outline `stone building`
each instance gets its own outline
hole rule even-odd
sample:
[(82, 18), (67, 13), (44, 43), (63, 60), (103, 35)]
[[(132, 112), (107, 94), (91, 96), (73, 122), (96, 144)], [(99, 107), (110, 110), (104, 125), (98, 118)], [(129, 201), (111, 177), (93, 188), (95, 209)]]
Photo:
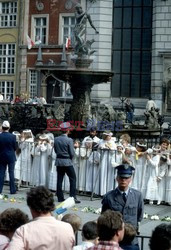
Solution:
[(3, 95), (4, 96), (4, 100), (10, 97), (14, 99), (15, 90), (17, 90), (19, 81), (19, 66), (18, 68), (19, 50), (20, 29), (21, 13), (21, 2), (23, 1), (0, 1), (0, 91)]
[[(35, 42), (41, 39), (42, 58), (38, 58), (49, 67), (60, 64), (62, 53), (62, 46), (65, 42), (67, 37), (71, 37), (71, 44), (72, 46), (73, 29), (75, 22), (74, 12), (75, 3), (80, 2), (83, 7), (91, 16), (93, 23), (99, 32), (98, 36), (87, 24), (87, 35), (89, 39), (94, 39), (93, 49), (97, 50), (93, 57), (93, 63), (90, 69), (111, 70), (115, 73), (111, 82), (94, 86), (91, 95), (92, 99), (96, 99), (103, 102), (109, 102), (117, 106), (120, 101), (120, 97), (129, 97), (138, 109), (138, 113), (142, 113), (149, 96), (153, 98), (164, 115), (169, 115), (171, 112), (171, 23), (171, 0), (98, 0), (94, 1), (90, 0), (73, 1), (69, 0), (4, 0), (0, 0), (0, 62), (1, 66), (0, 83), (0, 90), (6, 98), (7, 94), (13, 95), (25, 93), (33, 97), (36, 95), (43, 95), (50, 103), (53, 96), (66, 96), (66, 85), (58, 79), (55, 79), (53, 75), (45, 75), (36, 68), (39, 45), (35, 44), (32, 49), (28, 50), (27, 43), (27, 35)], [(67, 63), (71, 64), (72, 48), (66, 51)]]

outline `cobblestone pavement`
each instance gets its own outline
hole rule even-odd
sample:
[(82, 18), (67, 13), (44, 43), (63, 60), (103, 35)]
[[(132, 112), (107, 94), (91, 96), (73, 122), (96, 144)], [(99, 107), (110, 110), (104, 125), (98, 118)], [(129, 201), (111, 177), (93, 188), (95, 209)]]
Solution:
[[(89, 197), (85, 196), (77, 196), (77, 197), (81, 202), (81, 203), (70, 209), (65, 213), (74, 213), (80, 216), (82, 220), (82, 224), (83, 224), (88, 221), (97, 219), (99, 215), (94, 213), (97, 209), (101, 207), (101, 199), (95, 199), (94, 197), (92, 202)], [(9, 192), (9, 188), (8, 186), (4, 186), (3, 194), (9, 195), (8, 196), (7, 200), (0, 200), (0, 212), (1, 212), (7, 208), (13, 207), (15, 208), (19, 208), (29, 215), (31, 219), (31, 215), (29, 209), (26, 204), (26, 192), (29, 190), (25, 188), (22, 188), (18, 191), (16, 195), (10, 195)], [(160, 206), (154, 205), (145, 205), (145, 211), (149, 216), (154, 215), (158, 215), (160, 219), (164, 218), (166, 216), (170, 216), (171, 218), (171, 206), (167, 206), (161, 205)], [(144, 219), (141, 224), (140, 231), (142, 236), (150, 236), (152, 231), (158, 224), (162, 223), (162, 221), (160, 220), (151, 220), (149, 217), (148, 219)], [(144, 250), (148, 250), (148, 243), (146, 239), (145, 242)], [(80, 211), (86, 207), (89, 207), (89, 212), (86, 212)], [(80, 232), (78, 235), (78, 242), (82, 241), (81, 240)], [(59, 204), (55, 196), (55, 201), (56, 205)], [(67, 198), (69, 194), (65, 194), (65, 198)]]

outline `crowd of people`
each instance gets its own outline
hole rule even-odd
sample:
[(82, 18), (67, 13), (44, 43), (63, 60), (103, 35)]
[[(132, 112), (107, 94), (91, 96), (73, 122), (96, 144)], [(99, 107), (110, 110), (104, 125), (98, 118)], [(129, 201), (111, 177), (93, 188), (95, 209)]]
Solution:
[[(31, 189), (27, 194), (26, 200), (32, 216), (32, 219), (29, 220), (28, 215), (23, 212), (19, 209), (12, 209), (14, 208), (7, 209), (0, 214), (0, 250), (27, 250), (46, 249), (53, 250), (57, 249), (62, 250), (96, 250), (100, 249), (107, 250), (138, 250), (139, 248), (138, 244), (133, 244), (137, 232), (136, 231), (134, 226), (126, 222), (124, 218), (120, 212), (108, 209), (101, 214), (96, 221), (87, 221), (82, 227), (82, 243), (77, 246), (76, 239), (76, 235), (81, 225), (81, 220), (76, 214), (65, 214), (62, 219), (62, 221), (53, 216), (53, 212), (55, 208), (54, 197), (52, 193), (45, 186), (39, 186)], [(162, 223), (155, 228), (152, 234), (149, 244), (151, 250), (171, 250), (171, 224), (166, 224)]]
[[(148, 149), (146, 140), (138, 139), (135, 146), (131, 146), (131, 137), (127, 134), (122, 134), (117, 143), (116, 139), (110, 131), (103, 132), (102, 139), (98, 138), (95, 128), (90, 128), (90, 135), (84, 138), (82, 142), (78, 140), (73, 141), (68, 136), (69, 130), (64, 131), (63, 135), (54, 138), (53, 134), (48, 131), (38, 134), (35, 138), (30, 130), (24, 130), (20, 133), (15, 131), (12, 133), (16, 135), (18, 143), (18, 147), (16, 151), (15, 174), (15, 179), (17, 179), (19, 184), (26, 184), (35, 186), (44, 185), (55, 192), (57, 187), (57, 195), (59, 202), (64, 200), (62, 189), (70, 192), (71, 196), (76, 197), (76, 189), (80, 192), (93, 192), (95, 196), (103, 196), (109, 191), (116, 187), (116, 182), (112, 182), (116, 177), (116, 169), (118, 165), (125, 164), (131, 165), (134, 168), (133, 173), (133, 177), (130, 184), (131, 187), (142, 192), (143, 199), (148, 200), (151, 205), (155, 202), (159, 205), (164, 202), (171, 206), (171, 162), (170, 143), (167, 138), (162, 138), (159, 144), (153, 145)], [(10, 193), (16, 193), (13, 189)], [(3, 192), (1, 188), (0, 193)], [(7, 174), (7, 180), (9, 178)], [(65, 180), (63, 184), (63, 179)]]
[(39, 96), (34, 96), (34, 98), (27, 97), (29, 96), (26, 94), (20, 95), (16, 95), (13, 99), (13, 96), (12, 95), (8, 95), (6, 99), (4, 97), (2, 93), (0, 91), (0, 102), (2, 102), (14, 104), (26, 103), (29, 104), (35, 104), (42, 105), (47, 104), (46, 100), (42, 95), (38, 97)]
[[(2, 131), (0, 134), (0, 194), (2, 192), (7, 165), (9, 170), (10, 192), (13, 196), (16, 192), (14, 177), (22, 183), (26, 183), (33, 186), (27, 194), (27, 204), (33, 218), (28, 224), (28, 217), (20, 211), (12, 210), (3, 211), (0, 216), (0, 244), (1, 249), (56, 249), (56, 245), (60, 250), (71, 249), (88, 249), (139, 250), (138, 240), (135, 236), (139, 233), (139, 228), (144, 212), (144, 199), (148, 200), (151, 205), (156, 200), (158, 205), (163, 201), (171, 206), (171, 174), (170, 143), (166, 138), (162, 138), (159, 145), (155, 145), (151, 148), (147, 148), (147, 144), (145, 140), (138, 140), (135, 147), (130, 144), (131, 140), (128, 134), (122, 134), (117, 143), (116, 139), (110, 131), (103, 132), (103, 139), (97, 138), (97, 132), (95, 128), (91, 128), (90, 135), (84, 138), (81, 144), (77, 139), (74, 143), (69, 136), (71, 124), (67, 122), (60, 125), (62, 134), (54, 138), (53, 134), (46, 131), (34, 137), (30, 129), (20, 132), (9, 133), (10, 125), (8, 121), (2, 122)], [(79, 217), (72, 214), (65, 215), (61, 221), (57, 220), (52, 213), (55, 208), (53, 195), (49, 189), (55, 190), (59, 202), (63, 202), (65, 199), (63, 192), (63, 180), (66, 174), (69, 180), (68, 184), (66, 179), (65, 184), (69, 190), (69, 196), (74, 197), (75, 203), (80, 203), (76, 196), (76, 189), (81, 192), (84, 191), (90, 191), (102, 196), (102, 213), (96, 222), (88, 222), (83, 227), (82, 235), (83, 241), (82, 246), (75, 246), (75, 235), (82, 225)], [(166, 225), (161, 225), (154, 230), (150, 243), (151, 250), (168, 250), (170, 233), (171, 229)], [(159, 232), (165, 234), (165, 241), (157, 246), (153, 240)], [(116, 179), (118, 184), (114, 180)]]

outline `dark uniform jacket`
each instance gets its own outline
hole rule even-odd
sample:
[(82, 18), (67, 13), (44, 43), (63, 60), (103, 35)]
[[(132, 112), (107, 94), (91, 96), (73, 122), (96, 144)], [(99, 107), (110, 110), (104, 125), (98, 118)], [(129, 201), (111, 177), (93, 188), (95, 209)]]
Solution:
[(0, 163), (6, 164), (13, 163), (16, 161), (16, 157), (15, 152), (17, 148), (16, 136), (8, 132), (2, 132), (0, 135)]
[(66, 135), (64, 134), (62, 134), (62, 135), (55, 138), (54, 143), (54, 148), (56, 155), (57, 158), (56, 159), (55, 165), (58, 166), (73, 166), (72, 159), (74, 155), (74, 149), (73, 140)]
[(102, 201), (102, 212), (107, 211), (105, 210), (110, 209), (115, 211), (119, 211), (123, 216), (123, 218), (124, 222), (132, 224), (135, 228), (136, 229), (138, 229), (138, 222), (140, 222), (143, 218), (143, 213), (144, 205), (142, 195), (139, 191), (132, 188), (130, 188), (128, 193), (126, 203), (124, 201), (121, 192), (120, 192), (117, 187), (116, 189), (109, 192), (105, 195)]

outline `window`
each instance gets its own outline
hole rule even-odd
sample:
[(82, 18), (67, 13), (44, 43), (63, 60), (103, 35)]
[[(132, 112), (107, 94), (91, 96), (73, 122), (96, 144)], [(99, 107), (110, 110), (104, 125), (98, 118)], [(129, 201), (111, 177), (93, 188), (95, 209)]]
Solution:
[(36, 41), (40, 40), (42, 43), (43, 44), (47, 44), (48, 42), (48, 17), (46, 16), (33, 16), (33, 32), (32, 36), (34, 41)]
[(30, 85), (29, 86), (30, 98), (34, 98), (37, 94), (37, 79), (38, 81), (37, 76), (37, 71), (33, 70), (30, 70), (29, 75), (29, 81)]
[(8, 98), (9, 95), (13, 100), (14, 96), (14, 82), (12, 81), (0, 81), (0, 91), (2, 94), (5, 100), (6, 99)]
[(67, 16), (69, 17), (65, 16), (67, 17), (63, 17), (63, 42), (65, 43), (67, 38), (70, 38), (71, 40), (71, 45), (75, 44), (74, 43), (74, 33), (75, 21), (75, 17), (71, 17)]
[(0, 5), (0, 27), (16, 27), (17, 23), (17, 2), (1, 2)]
[(115, 73), (112, 84), (112, 95), (116, 97), (122, 96), (129, 97), (145, 97), (149, 96), (150, 92), (151, 74), (151, 60), (152, 30), (152, 0), (114, 0), (113, 25), (113, 46), (112, 57), (113, 59), (112, 64), (112, 68)]
[(71, 14), (63, 14), (61, 15), (60, 16), (59, 36), (60, 38), (59, 44), (61, 44), (65, 43), (67, 38), (70, 38), (71, 40), (71, 46), (75, 45), (74, 44), (74, 29), (76, 20), (75, 19), (75, 15), (71, 16)]
[(15, 46), (16, 48), (15, 44), (0, 44), (0, 74), (4, 75), (6, 74), (11, 75), (15, 73), (15, 57), (16, 51)]

